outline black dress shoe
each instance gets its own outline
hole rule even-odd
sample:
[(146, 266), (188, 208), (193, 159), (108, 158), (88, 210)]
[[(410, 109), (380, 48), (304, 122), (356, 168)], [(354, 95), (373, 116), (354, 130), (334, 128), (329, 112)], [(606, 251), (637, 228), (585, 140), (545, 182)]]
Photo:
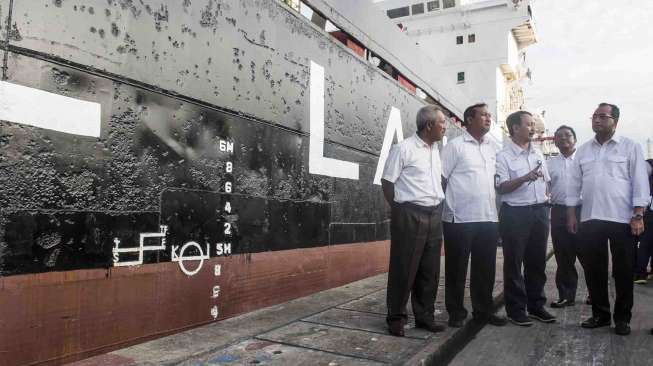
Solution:
[(553, 308), (561, 308), (569, 306), (574, 306), (575, 304), (575, 302), (574, 301), (570, 301), (566, 299), (562, 299), (555, 302), (553, 302), (549, 305)]
[(551, 323), (556, 321), (556, 317), (548, 312), (543, 308), (538, 309), (533, 311), (529, 311), (529, 317), (545, 323)]
[(390, 334), (394, 336), (401, 337), (405, 337), (404, 324), (402, 321), (394, 321), (388, 323), (388, 329)]
[(589, 329), (592, 329), (611, 325), (611, 320), (608, 318), (606, 318), (590, 317), (581, 323), (581, 327)]
[(508, 322), (508, 320), (504, 317), (498, 316), (495, 314), (491, 314), (486, 320), (488, 324), (495, 326), (505, 326)]
[(443, 325), (438, 324), (433, 321), (421, 322), (417, 322), (416, 320), (415, 327), (427, 330), (434, 333), (440, 332), (444, 331), (447, 328)]
[(528, 327), (533, 325), (533, 321), (528, 317), (524, 314), (519, 313), (521, 314), (509, 315), (508, 318), (509, 320), (516, 325)]
[(631, 333), (631, 329), (628, 323), (624, 322), (616, 322), (615, 325), (615, 333), (618, 335), (628, 335)]

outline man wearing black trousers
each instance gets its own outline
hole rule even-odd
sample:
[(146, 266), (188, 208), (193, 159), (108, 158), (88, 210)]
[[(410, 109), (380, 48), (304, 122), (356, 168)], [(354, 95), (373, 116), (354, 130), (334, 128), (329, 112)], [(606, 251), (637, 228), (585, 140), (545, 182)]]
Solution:
[[(592, 300), (592, 316), (580, 324), (585, 328), (594, 328), (612, 325), (608, 286), (608, 241), (612, 259), (612, 267), (616, 296), (612, 318), (615, 323), (615, 333), (621, 335), (630, 334), (630, 322), (633, 303), (633, 285), (637, 238), (644, 230), (643, 216), (644, 208), (649, 204), (650, 194), (646, 166), (641, 146), (632, 140), (615, 134), (620, 114), (619, 108), (615, 105), (602, 102), (591, 117), (595, 137), (578, 148), (571, 173), (567, 200), (568, 210), (568, 230), (573, 233), (578, 232), (581, 239), (579, 257), (583, 266), (590, 296)], [(579, 226), (575, 207), (580, 201), (581, 196), (582, 204)]]
[[(650, 203), (645, 210), (644, 217), (644, 225), (646, 229), (641, 235), (637, 251), (637, 263), (634, 283), (639, 284), (646, 284), (648, 281), (648, 270), (649, 262), (653, 253), (653, 213), (652, 206)], [(647, 159), (647, 172), (649, 176), (649, 189), (653, 192), (653, 159)]]
[(531, 112), (519, 111), (508, 116), (506, 121), (510, 136), (497, 156), (497, 183), (502, 202), (499, 221), (504, 260), (504, 286), (505, 306), (508, 317), (513, 323), (522, 326), (532, 326), (531, 318), (548, 323), (553, 322), (557, 319), (544, 308), (546, 298), (544, 293), (546, 258), (546, 252), (549, 230), (549, 211), (547, 205), (547, 183), (550, 179), (541, 153), (535, 150), (531, 143), (534, 132), (534, 122)]
[(462, 135), (450, 141), (442, 150), (443, 177), (446, 181), (443, 221), (445, 250), (445, 302), (449, 317), (449, 327), (462, 327), (467, 311), (463, 303), (468, 264), (471, 256), (470, 291), (474, 320), (498, 326), (506, 325), (506, 320), (494, 314), (492, 293), (494, 288), (498, 234), (498, 219), (495, 194), (494, 181), (497, 146), (485, 135), (490, 131), (491, 117), (486, 104), (475, 104), (464, 111), (464, 123), (466, 130)]
[(434, 306), (438, 287), (442, 230), (441, 220), (444, 195), (441, 183), (441, 167), (439, 151), (436, 142), (442, 139), (445, 129), (445, 116), (439, 108), (430, 105), (420, 109), (416, 117), (417, 130), (416, 134), (393, 146), (386, 161), (382, 178), (382, 187), (385, 198), (391, 206), (391, 241), (387, 296), (387, 320), (390, 334), (397, 336), (404, 336), (404, 326), (407, 319), (406, 305), (410, 295), (416, 326), (436, 333), (446, 328), (434, 322)]
[(562, 125), (554, 132), (554, 143), (561, 153), (547, 161), (547, 166), (551, 179), (550, 185), (551, 189), (551, 234), (557, 267), (555, 280), (559, 295), (558, 300), (551, 303), (551, 307), (558, 308), (575, 305), (576, 294), (578, 281), (578, 274), (575, 266), (577, 255), (577, 246), (578, 236), (567, 231), (567, 218), (566, 195), (569, 172), (575, 157), (576, 133), (571, 127)]

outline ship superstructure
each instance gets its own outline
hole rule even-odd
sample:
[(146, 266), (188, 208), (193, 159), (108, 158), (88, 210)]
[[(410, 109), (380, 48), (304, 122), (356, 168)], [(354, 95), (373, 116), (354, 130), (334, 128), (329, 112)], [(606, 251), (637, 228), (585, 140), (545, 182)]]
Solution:
[[(416, 43), (436, 61), (432, 71), (442, 77), (444, 82), (443, 87), (449, 90), (456, 90), (466, 95), (471, 101), (488, 103), (497, 122), (507, 136), (505, 119), (512, 112), (525, 108), (524, 88), (532, 77), (527, 58), (527, 48), (537, 41), (532, 5), (530, 0), (439, 0), (427, 1), (393, 0), (375, 0), (375, 4)], [(495, 136), (500, 137), (499, 131), (493, 131)]]

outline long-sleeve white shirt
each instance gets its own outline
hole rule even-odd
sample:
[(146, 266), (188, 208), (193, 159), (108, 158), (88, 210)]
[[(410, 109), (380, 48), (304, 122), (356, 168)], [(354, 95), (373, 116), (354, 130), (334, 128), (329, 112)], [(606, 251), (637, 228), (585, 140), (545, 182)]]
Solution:
[(523, 149), (514, 143), (511, 139), (507, 139), (502, 150), (497, 154), (496, 169), (496, 173), (498, 177), (497, 186), (505, 182), (510, 181), (523, 176), (527, 174), (538, 166), (541, 166), (543, 177), (534, 181), (525, 183), (518, 187), (515, 191), (501, 195), (501, 201), (511, 206), (524, 206), (544, 203), (547, 201), (546, 186), (550, 179), (542, 154), (538, 151), (530, 144), (527, 150)]
[(574, 162), (570, 171), (568, 189), (566, 202), (567, 206), (576, 206), (580, 204), (580, 198), (582, 194), (581, 222), (592, 220), (602, 220), (623, 223), (630, 223), (634, 207), (644, 207), (648, 205), (650, 196), (646, 164), (641, 146), (632, 140), (622, 136), (614, 136), (602, 145), (594, 138), (578, 148)]
[(481, 222), (498, 222), (494, 181), (497, 148), (487, 137), (480, 142), (466, 132), (464, 134), (453, 139), (443, 148), (442, 157), (443, 176), (447, 181), (445, 205), (443, 212), (443, 221), (458, 223)]
[(394, 201), (398, 203), (408, 202), (422, 206), (436, 206), (444, 200), (444, 194), (441, 183), (442, 168), (437, 144), (428, 145), (416, 134), (392, 146), (386, 161), (382, 178), (394, 184)]

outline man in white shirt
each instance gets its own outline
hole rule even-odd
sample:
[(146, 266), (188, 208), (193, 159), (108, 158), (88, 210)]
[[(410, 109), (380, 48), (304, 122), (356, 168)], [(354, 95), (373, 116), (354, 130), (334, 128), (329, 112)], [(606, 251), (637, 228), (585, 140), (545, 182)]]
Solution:
[(532, 322), (529, 317), (547, 323), (554, 322), (556, 318), (543, 308), (546, 302), (544, 290), (546, 279), (545, 269), (546, 265), (546, 252), (549, 230), (549, 211), (547, 205), (547, 183), (550, 179), (541, 153), (535, 150), (531, 143), (534, 132), (534, 122), (531, 112), (519, 111), (509, 115), (506, 122), (511, 138), (506, 140), (503, 148), (497, 155), (497, 187), (502, 203), (499, 222), (504, 258), (504, 288), (505, 306), (508, 317), (513, 323), (522, 326), (531, 326)]
[[(592, 115), (592, 126), (595, 137), (578, 148), (575, 161), (571, 170), (567, 199), (569, 232), (578, 232), (581, 239), (579, 257), (583, 265), (588, 288), (592, 301), (592, 316), (580, 324), (585, 328), (594, 328), (612, 325), (608, 287), (608, 241), (610, 245), (616, 294), (613, 316), (616, 334), (625, 335), (630, 333), (631, 312), (633, 304), (633, 283), (637, 238), (644, 230), (643, 214), (650, 198), (646, 165), (641, 146), (629, 138), (615, 135), (620, 113), (616, 105), (601, 103)], [(582, 206), (579, 226), (574, 207), (579, 204), (582, 195)]]
[[(648, 284), (648, 269), (651, 257), (653, 253), (653, 201), (645, 208), (644, 219), (644, 223), (645, 229), (640, 238), (637, 250), (637, 264), (635, 270), (635, 284)], [(647, 159), (647, 171), (649, 179), (649, 189), (653, 192), (653, 159)]]
[(461, 327), (468, 313), (463, 304), (468, 265), (471, 254), (470, 291), (474, 319), (478, 322), (501, 326), (506, 324), (506, 319), (494, 314), (492, 293), (494, 288), (498, 234), (498, 220), (494, 182), (497, 146), (485, 136), (491, 129), (491, 117), (486, 104), (476, 104), (466, 109), (464, 113), (465, 132), (452, 140), (443, 148), (442, 155), (443, 177), (446, 181), (445, 198), (445, 205), (443, 213), (443, 227), (445, 250), (445, 301), (450, 327)]
[(442, 232), (441, 221), (444, 194), (441, 183), (441, 165), (437, 142), (444, 136), (445, 126), (445, 116), (439, 108), (429, 105), (420, 109), (416, 117), (417, 130), (416, 134), (393, 146), (386, 161), (382, 178), (382, 187), (385, 198), (391, 206), (391, 243), (387, 295), (387, 320), (390, 334), (397, 336), (404, 336), (404, 326), (407, 319), (406, 305), (410, 295), (416, 326), (436, 333), (446, 328), (434, 322), (434, 305), (438, 286)]
[[(559, 295), (558, 300), (551, 303), (551, 307), (558, 308), (575, 305), (578, 277), (575, 265), (577, 254), (577, 244), (578, 238), (576, 234), (570, 233), (567, 229), (567, 214), (566, 197), (570, 169), (573, 163), (575, 155), (576, 134), (572, 127), (562, 125), (554, 132), (554, 143), (561, 153), (547, 161), (547, 168), (551, 177), (550, 187), (551, 191), (551, 233), (555, 257), (557, 264), (555, 280)], [(576, 207), (578, 212), (581, 207)]]

